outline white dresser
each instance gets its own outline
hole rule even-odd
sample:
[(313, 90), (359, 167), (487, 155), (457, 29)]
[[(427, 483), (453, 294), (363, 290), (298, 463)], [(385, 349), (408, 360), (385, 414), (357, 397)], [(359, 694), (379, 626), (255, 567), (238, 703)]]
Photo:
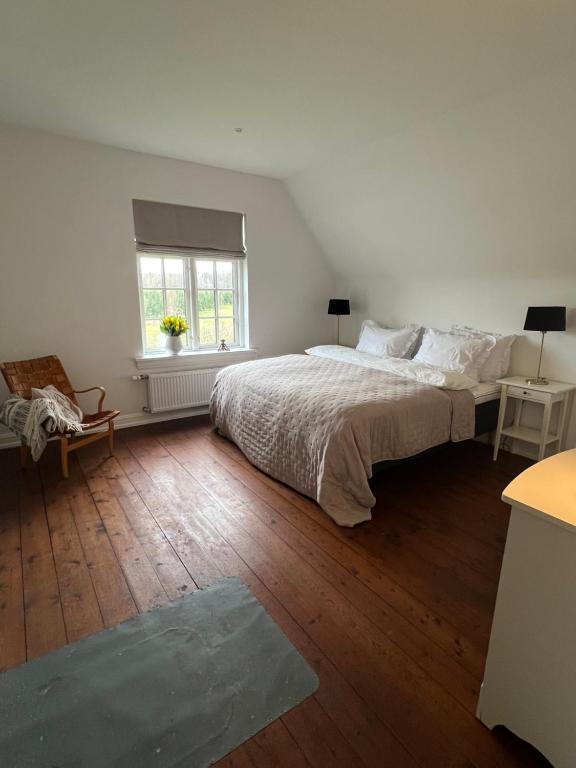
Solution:
[(490, 728), (501, 724), (540, 750), (556, 768), (574, 768), (576, 764), (576, 449), (552, 456), (530, 467), (509, 484), (502, 497), (512, 508), (483, 683), (476, 716)]

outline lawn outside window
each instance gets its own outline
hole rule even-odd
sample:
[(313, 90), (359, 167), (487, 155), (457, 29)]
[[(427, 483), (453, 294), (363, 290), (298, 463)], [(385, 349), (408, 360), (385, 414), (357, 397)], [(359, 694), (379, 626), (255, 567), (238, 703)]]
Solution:
[(182, 337), (183, 349), (188, 352), (216, 350), (223, 338), (231, 349), (242, 348), (245, 342), (244, 270), (245, 266), (243, 259), (212, 258), (208, 255), (189, 256), (180, 254), (138, 253), (138, 267), (143, 345), (144, 354), (158, 354), (164, 350), (164, 337), (160, 330), (161, 319), (166, 315), (178, 315), (184, 317), (190, 327)]

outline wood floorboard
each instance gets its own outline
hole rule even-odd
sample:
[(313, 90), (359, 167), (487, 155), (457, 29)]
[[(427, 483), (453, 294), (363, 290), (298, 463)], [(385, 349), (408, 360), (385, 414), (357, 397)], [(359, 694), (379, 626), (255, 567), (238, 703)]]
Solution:
[(104, 623), (86, 559), (80, 540), (66, 489), (70, 481), (62, 480), (54, 462), (50, 465), (44, 463), (40, 472), (49, 531), (57, 576), (62, 609), (68, 642), (73, 642), (104, 629)]
[(110, 490), (117, 500), (143, 548), (148, 555), (153, 567), (169, 598), (174, 599), (199, 588), (193, 576), (186, 568), (161, 528), (132, 485), (121, 471), (115, 459), (111, 459), (107, 464), (106, 474)]
[(45, 503), (38, 470), (34, 467), (22, 472), (18, 478), (20, 497), (21, 536), (26, 636), (26, 655), (29, 660), (66, 644), (67, 637), (62, 606), (62, 600), (48, 524)]
[(547, 761), (514, 737), (490, 732), (473, 717), (481, 680), (509, 514), (500, 497), (502, 489), (528, 462), (505, 454), (495, 465), (486, 446), (470, 443), (414, 463), (389, 469), (371, 481), (377, 500), (373, 521), (351, 530), (338, 528), (313, 502), (254, 469), (234, 446), (212, 432), (206, 417), (121, 431), (113, 458), (99, 442), (73, 455), (69, 480), (60, 478), (56, 453), (51, 446), (38, 466), (19, 472), (16, 450), (0, 452), (0, 669), (5, 669), (233, 574), (243, 580), (318, 674), (321, 686), (314, 695), (218, 762), (219, 768), (382, 768), (541, 768)]
[(18, 504), (16, 484), (0, 481), (0, 508), (2, 512), (0, 519), (0, 671), (18, 665), (26, 660), (26, 645), (21, 544), (20, 516)]
[(246, 743), (247, 752), (255, 763), (264, 766), (278, 766), (278, 768), (310, 768), (311, 764), (306, 757), (303, 751), (280, 719), (273, 723)]
[(77, 462), (71, 466), (71, 478), (67, 485), (66, 491), (98, 602), (105, 627), (111, 627), (138, 614), (138, 609), (101, 517)]
[(106, 464), (102, 465), (98, 458), (92, 460), (87, 450), (79, 459), (90, 492), (95, 503), (130, 588), (131, 593), (140, 611), (150, 610), (163, 604), (169, 599), (169, 593), (163, 585), (155, 568), (153, 553), (143, 546), (125, 514), (108, 481)]
[(346, 768), (363, 764), (358, 755), (346, 740), (315, 697), (312, 697), (286, 714), (282, 719), (288, 730), (300, 747), (311, 764), (316, 766), (330, 766), (334, 768)]

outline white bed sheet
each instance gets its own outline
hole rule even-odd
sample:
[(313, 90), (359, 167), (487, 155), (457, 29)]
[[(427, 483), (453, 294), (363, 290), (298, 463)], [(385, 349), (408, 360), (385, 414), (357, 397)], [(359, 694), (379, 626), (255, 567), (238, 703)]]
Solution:
[(443, 389), (460, 390), (472, 390), (479, 382), (461, 373), (450, 371), (445, 371), (433, 366), (413, 360), (384, 356), (378, 356), (340, 345), (321, 345), (304, 350), (308, 355), (327, 358), (363, 367), (377, 369), (389, 373)]
[(501, 386), (495, 382), (482, 382), (470, 389), (472, 395), (474, 396), (475, 404), (476, 405), (494, 400), (500, 399), (501, 395)]

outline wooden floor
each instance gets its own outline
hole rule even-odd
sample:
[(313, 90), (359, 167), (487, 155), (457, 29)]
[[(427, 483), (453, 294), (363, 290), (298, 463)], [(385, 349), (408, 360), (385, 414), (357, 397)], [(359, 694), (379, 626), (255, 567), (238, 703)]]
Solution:
[(0, 668), (6, 669), (205, 586), (224, 575), (237, 575), (247, 584), (321, 678), (317, 693), (217, 764), (228, 768), (309, 767), (480, 768), (487, 766), (535, 767), (548, 764), (528, 747), (506, 734), (493, 735), (473, 717), (486, 653), (509, 511), (498, 499), (505, 484), (528, 464), (525, 460), (504, 453), (495, 465), (486, 447), (472, 442), (381, 474), (373, 483), (378, 502), (373, 521), (351, 530), (338, 528), (315, 504), (253, 469), (233, 445), (213, 434), (205, 417), (118, 432), (115, 458), (106, 458), (102, 444), (88, 447), (73, 458), (70, 480), (60, 479), (56, 453), (51, 446), (38, 466), (20, 472), (16, 451), (0, 451)]

